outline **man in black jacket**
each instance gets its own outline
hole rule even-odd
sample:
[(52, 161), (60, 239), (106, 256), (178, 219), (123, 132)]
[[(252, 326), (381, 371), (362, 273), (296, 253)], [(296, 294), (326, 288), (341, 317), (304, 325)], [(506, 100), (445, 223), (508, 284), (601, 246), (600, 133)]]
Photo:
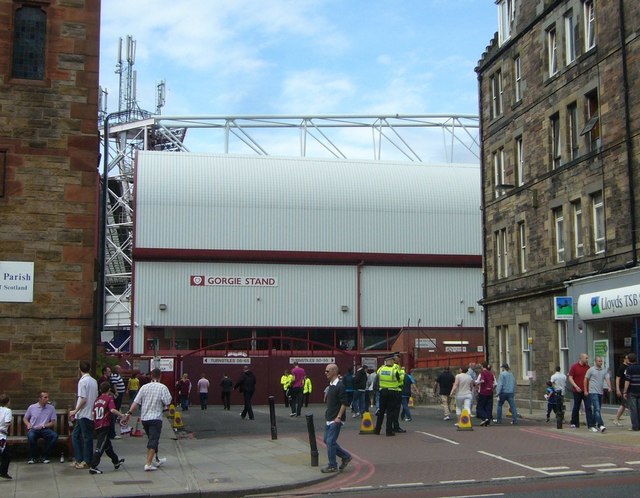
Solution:
[[(338, 366), (332, 363), (326, 366), (325, 372), (329, 385), (326, 392), (325, 430), (324, 441), (327, 447), (328, 455), (328, 466), (321, 469), (321, 473), (331, 473), (344, 470), (352, 458), (348, 452), (339, 446), (337, 442), (344, 419), (346, 410), (348, 406), (348, 399), (344, 385), (338, 376)], [(341, 463), (338, 468), (337, 457), (341, 457)]]
[(354, 387), (353, 412), (352, 418), (360, 417), (365, 410), (365, 397), (367, 378), (367, 374), (365, 366), (361, 365), (354, 376)]
[(252, 397), (255, 391), (256, 377), (250, 369), (249, 365), (244, 365), (241, 376), (233, 388), (238, 390), (243, 393), (244, 401), (244, 408), (241, 414), (241, 418), (244, 419), (248, 415), (250, 420), (254, 420), (254, 414), (252, 408)]

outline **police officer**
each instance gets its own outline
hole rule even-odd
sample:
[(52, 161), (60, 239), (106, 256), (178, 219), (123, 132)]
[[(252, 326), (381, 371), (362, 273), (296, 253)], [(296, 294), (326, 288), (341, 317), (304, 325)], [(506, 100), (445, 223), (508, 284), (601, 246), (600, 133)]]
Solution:
[(397, 420), (400, 408), (401, 400), (401, 389), (404, 379), (401, 371), (398, 366), (394, 361), (394, 354), (384, 358), (384, 365), (379, 368), (377, 372), (380, 392), (379, 411), (374, 432), (380, 434), (385, 414), (387, 415), (386, 426), (386, 436), (395, 436), (394, 427), (394, 420)]
[(401, 357), (399, 352), (395, 352), (393, 356), (394, 364), (400, 372), (401, 377), (402, 379), (399, 384), (399, 389), (396, 395), (396, 391), (394, 391), (394, 395), (396, 396), (397, 408), (395, 412), (395, 417), (393, 420), (393, 431), (396, 433), (404, 433), (407, 431), (399, 426), (399, 418), (401, 410), (402, 404), (402, 391), (404, 384), (405, 370), (400, 363)]

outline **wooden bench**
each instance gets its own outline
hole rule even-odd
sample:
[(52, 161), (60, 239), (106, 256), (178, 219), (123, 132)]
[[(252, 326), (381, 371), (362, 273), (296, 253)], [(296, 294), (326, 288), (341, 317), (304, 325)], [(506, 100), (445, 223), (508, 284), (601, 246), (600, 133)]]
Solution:
[[(14, 448), (28, 452), (29, 445), (27, 436), (28, 432), (23, 420), (26, 410), (12, 410), (13, 418), (13, 422), (7, 438), (7, 443)], [(67, 458), (72, 454), (71, 435), (72, 427), (69, 426), (69, 419), (67, 411), (56, 410), (56, 424), (54, 428), (58, 435), (58, 447), (64, 445), (62, 450)]]

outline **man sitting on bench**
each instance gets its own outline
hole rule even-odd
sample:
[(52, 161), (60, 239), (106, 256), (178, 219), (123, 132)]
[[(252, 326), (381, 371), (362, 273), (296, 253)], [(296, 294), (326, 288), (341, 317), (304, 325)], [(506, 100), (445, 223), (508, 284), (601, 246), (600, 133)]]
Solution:
[[(46, 391), (40, 392), (38, 402), (31, 405), (27, 410), (23, 418), (24, 423), (28, 430), (27, 438), (28, 437), (30, 452), (28, 464), (33, 464), (39, 462), (46, 464), (50, 463), (50, 455), (58, 439), (58, 435), (54, 429), (56, 425), (56, 411), (53, 405), (49, 404), (49, 396)], [(38, 457), (38, 439), (45, 439), (45, 448), (41, 457)]]

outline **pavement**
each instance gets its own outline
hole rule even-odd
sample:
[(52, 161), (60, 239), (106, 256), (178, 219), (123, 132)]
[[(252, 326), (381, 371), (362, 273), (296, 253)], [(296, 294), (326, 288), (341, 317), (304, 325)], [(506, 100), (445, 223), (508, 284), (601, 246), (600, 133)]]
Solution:
[[(323, 427), (323, 405), (315, 405), (304, 409), (302, 418), (288, 416), (288, 409), (277, 407), (277, 438), (273, 440), (268, 405), (254, 407), (256, 421), (242, 420), (237, 410), (223, 412), (219, 406), (211, 407), (211, 411), (201, 412), (197, 406), (182, 414), (184, 428), (173, 429), (170, 420), (165, 420), (160, 445), (160, 456), (167, 458), (167, 463), (154, 472), (144, 472), (146, 437), (124, 437), (113, 441), (115, 452), (126, 461), (118, 471), (114, 470), (109, 458), (104, 454), (100, 467), (105, 473), (101, 475), (91, 475), (87, 470), (75, 470), (68, 460), (61, 464), (59, 454), (48, 464), (28, 465), (24, 457), (16, 457), (8, 469), (14, 480), (0, 480), (0, 497), (113, 497), (174, 496), (178, 495), (230, 497), (269, 493), (300, 488), (334, 478), (337, 474), (321, 474), (320, 469), (327, 464), (326, 449), (321, 442)], [(544, 410), (521, 408), (523, 422), (546, 426)], [(305, 413), (314, 414), (318, 455), (312, 459)], [(440, 408), (435, 405), (414, 408), (414, 417), (440, 418)], [(602, 435), (619, 444), (624, 444), (628, 437), (627, 429), (616, 428), (610, 423), (612, 430)], [(604, 410), (605, 421), (611, 421), (613, 411)]]

